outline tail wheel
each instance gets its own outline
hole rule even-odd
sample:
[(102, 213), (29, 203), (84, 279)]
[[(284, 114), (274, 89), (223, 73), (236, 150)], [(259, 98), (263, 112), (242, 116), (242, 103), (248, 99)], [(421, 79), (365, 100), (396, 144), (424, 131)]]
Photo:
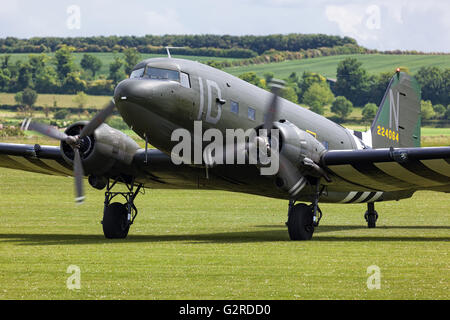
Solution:
[(105, 206), (103, 219), (102, 223), (103, 227), (103, 231), (106, 238), (113, 239), (122, 239), (127, 237), (130, 226), (128, 218), (128, 211), (126, 205), (116, 202), (106, 206)]
[(313, 217), (313, 212), (311, 206), (304, 204), (297, 204), (290, 209), (287, 225), (288, 227), (288, 232), (291, 240), (310, 240), (314, 232)]
[(376, 226), (376, 222), (378, 218), (378, 215), (376, 211), (371, 212), (367, 211), (366, 211), (365, 215), (365, 219), (368, 224), (368, 228), (375, 228)]

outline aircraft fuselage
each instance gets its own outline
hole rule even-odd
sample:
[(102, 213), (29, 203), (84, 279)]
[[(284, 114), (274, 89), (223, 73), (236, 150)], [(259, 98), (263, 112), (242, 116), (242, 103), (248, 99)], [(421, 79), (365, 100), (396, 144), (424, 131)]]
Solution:
[[(137, 75), (123, 81), (116, 87), (115, 94), (116, 105), (125, 122), (143, 139), (147, 139), (150, 144), (169, 155), (178, 141), (171, 141), (171, 136), (175, 129), (184, 128), (194, 134), (194, 121), (201, 121), (203, 131), (214, 127), (225, 133), (226, 129), (247, 129), (254, 128), (264, 123), (265, 113), (273, 95), (267, 91), (220, 70), (193, 61), (169, 58), (156, 58), (142, 61), (134, 69)], [(277, 119), (286, 119), (302, 130), (311, 134), (329, 150), (358, 149), (361, 145), (356, 137), (343, 127), (324, 117), (285, 99), (281, 99)], [(259, 175), (258, 169), (245, 166), (220, 166), (215, 169), (216, 177), (206, 179), (192, 178), (199, 179), (198, 186), (202, 188), (215, 188), (281, 198), (287, 198), (286, 194), (274, 186), (273, 179)], [(353, 186), (343, 186), (340, 177), (334, 177), (332, 182), (327, 184), (327, 193), (321, 197), (321, 202), (340, 202), (348, 197), (350, 190), (358, 190)], [(299, 200), (309, 200), (315, 191), (308, 186), (303, 190)], [(408, 191), (385, 196), (386, 199), (408, 197), (413, 193)], [(174, 79), (177, 72), (179, 78)], [(167, 72), (164, 76), (161, 72)]]

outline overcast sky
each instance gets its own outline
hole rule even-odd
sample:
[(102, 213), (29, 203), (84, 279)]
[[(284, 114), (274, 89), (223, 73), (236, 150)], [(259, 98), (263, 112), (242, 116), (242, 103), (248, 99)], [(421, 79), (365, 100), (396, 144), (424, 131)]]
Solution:
[(354, 37), (362, 46), (384, 50), (393, 49), (450, 52), (450, 0), (376, 0), (372, 1), (356, 0), (227, 0), (220, 1), (212, 0), (123, 0), (119, 1), (103, 0), (42, 0), (38, 1), (24, 0), (3, 0), (0, 6), (0, 38), (11, 36), (22, 38), (41, 36), (141, 35), (150, 34), (224, 34), (239, 35), (250, 34), (261, 35), (277, 33), (320, 33)]

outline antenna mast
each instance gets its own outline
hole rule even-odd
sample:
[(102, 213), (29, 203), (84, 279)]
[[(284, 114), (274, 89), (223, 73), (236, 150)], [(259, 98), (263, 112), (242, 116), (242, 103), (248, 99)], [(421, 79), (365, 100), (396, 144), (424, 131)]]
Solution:
[(178, 47), (170, 46), (166, 46), (165, 48), (167, 52), (168, 58), (172, 58), (171, 56), (170, 49), (187, 48), (185, 47)]

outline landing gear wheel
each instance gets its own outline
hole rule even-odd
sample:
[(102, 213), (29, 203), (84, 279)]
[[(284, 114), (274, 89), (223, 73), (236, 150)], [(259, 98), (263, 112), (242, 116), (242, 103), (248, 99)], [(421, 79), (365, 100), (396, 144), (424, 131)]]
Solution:
[[(130, 227), (133, 223), (137, 215), (138, 211), (134, 203), (135, 198), (143, 187), (143, 184), (137, 184), (136, 190), (133, 189), (136, 185), (133, 177), (119, 176), (120, 177), (115, 177), (112, 184), (108, 178), (106, 187), (104, 213), (102, 224), (103, 224), (103, 231), (106, 238), (113, 239), (123, 239), (127, 237)], [(116, 192), (112, 191), (113, 187), (119, 182), (122, 182), (127, 188), (129, 192)], [(126, 202), (122, 204), (118, 202), (111, 203), (113, 199), (118, 196), (124, 197)]]
[(314, 232), (313, 219), (313, 212), (311, 206), (306, 205), (301, 203), (294, 206), (290, 209), (287, 223), (289, 236), (291, 240), (310, 240)]
[(128, 213), (126, 205), (116, 202), (104, 207), (104, 214), (102, 223), (103, 227), (103, 231), (106, 238), (113, 239), (123, 239), (127, 237), (130, 226), (128, 219)]
[(368, 224), (368, 228), (375, 228), (376, 226), (376, 222), (378, 218), (378, 214), (374, 209), (374, 203), (368, 203), (368, 209), (365, 213), (364, 217), (366, 221)]
[(376, 226), (376, 222), (378, 218), (378, 215), (376, 211), (372, 212), (366, 211), (365, 215), (365, 219), (368, 224), (368, 228), (375, 228)]

